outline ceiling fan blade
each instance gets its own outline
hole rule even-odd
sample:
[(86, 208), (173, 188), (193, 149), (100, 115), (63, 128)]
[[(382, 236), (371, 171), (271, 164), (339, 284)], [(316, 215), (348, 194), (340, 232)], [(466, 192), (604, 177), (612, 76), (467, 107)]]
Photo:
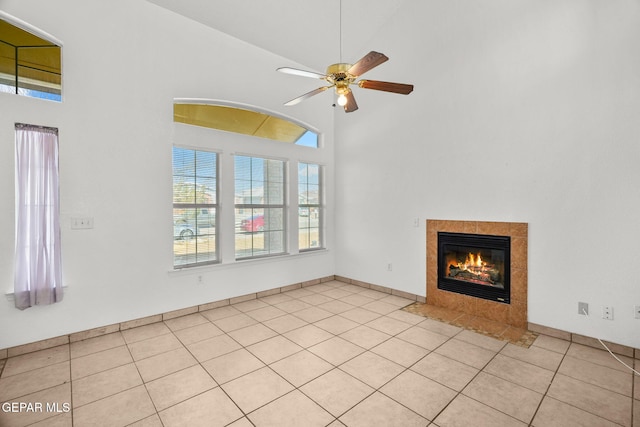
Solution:
[(295, 105), (313, 96), (325, 91), (334, 86), (327, 86), (325, 87), (321, 87), (309, 92), (302, 95), (289, 101), (284, 104), (286, 106), (290, 106)]
[(310, 71), (301, 70), (293, 68), (287, 67), (282, 67), (277, 69), (277, 71), (287, 74), (290, 74), (305, 77), (316, 78), (321, 79), (325, 79), (326, 77), (325, 75)]
[(345, 95), (347, 99), (347, 103), (344, 105), (344, 109), (346, 113), (352, 112), (358, 109), (358, 106), (355, 100), (355, 98), (352, 91), (350, 89)]
[(371, 51), (352, 66), (348, 71), (348, 73), (354, 76), (359, 76), (370, 70), (375, 67), (387, 61), (389, 58), (383, 54), (375, 51)]
[(360, 80), (357, 85), (362, 88), (389, 92), (407, 95), (413, 91), (414, 86), (410, 84), (406, 84), (387, 82), (371, 80)]

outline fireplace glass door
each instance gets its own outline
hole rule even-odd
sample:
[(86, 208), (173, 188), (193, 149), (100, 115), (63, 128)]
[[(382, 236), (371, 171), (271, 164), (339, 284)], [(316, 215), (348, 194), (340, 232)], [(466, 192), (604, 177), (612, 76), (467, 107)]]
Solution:
[(489, 299), (501, 302), (509, 302), (510, 246), (510, 238), (506, 236), (497, 236), (439, 232), (438, 237), (439, 246), (438, 261), (438, 288), (477, 297)]

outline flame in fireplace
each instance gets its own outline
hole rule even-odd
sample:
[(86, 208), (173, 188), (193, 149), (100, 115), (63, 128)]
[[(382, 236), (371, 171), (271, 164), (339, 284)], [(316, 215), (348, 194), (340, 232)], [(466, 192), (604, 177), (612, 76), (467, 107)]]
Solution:
[(475, 267), (474, 270), (479, 267), (485, 267), (487, 263), (483, 261), (480, 253), (475, 255), (472, 253), (468, 253), (467, 257), (464, 263), (460, 262), (458, 264), (458, 268), (465, 270), (469, 270), (470, 268)]

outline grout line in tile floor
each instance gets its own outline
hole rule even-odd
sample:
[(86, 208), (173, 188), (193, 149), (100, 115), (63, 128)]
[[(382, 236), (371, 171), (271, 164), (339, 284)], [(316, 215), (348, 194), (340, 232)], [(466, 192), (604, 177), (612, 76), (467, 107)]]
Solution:
[[(634, 377), (622, 372), (603, 351), (545, 336), (537, 336), (526, 346), (518, 339), (506, 341), (405, 310), (414, 301), (341, 282), (327, 282), (106, 335), (8, 359), (0, 367), (0, 403), (56, 398), (62, 384), (70, 383), (63, 399), (73, 407), (69, 414), (34, 414), (0, 412), (0, 426), (35, 425), (85, 426), (94, 423), (137, 426), (226, 425), (234, 427), (272, 425), (338, 426), (413, 425), (537, 425), (620, 425), (640, 427), (640, 397)], [(55, 376), (54, 367), (68, 362), (66, 376)], [(41, 384), (34, 384), (34, 372), (43, 372)]]

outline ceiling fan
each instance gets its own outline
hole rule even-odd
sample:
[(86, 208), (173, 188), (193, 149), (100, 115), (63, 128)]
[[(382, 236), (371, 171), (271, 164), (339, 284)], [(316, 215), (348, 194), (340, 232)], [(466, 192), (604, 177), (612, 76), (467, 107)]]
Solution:
[(387, 61), (389, 58), (382, 53), (371, 51), (366, 55), (354, 64), (344, 63), (338, 63), (327, 66), (326, 75), (310, 71), (306, 71), (293, 68), (285, 67), (278, 68), (277, 71), (288, 74), (325, 80), (330, 85), (321, 87), (302, 95), (287, 102), (283, 105), (290, 106), (295, 105), (302, 101), (327, 90), (335, 87), (336, 94), (338, 95), (337, 103), (342, 106), (347, 113), (355, 111), (358, 107), (351, 89), (350, 85), (355, 84), (361, 88), (377, 90), (407, 95), (413, 91), (413, 85), (372, 80), (365, 80), (363, 79), (356, 81), (362, 74)]

